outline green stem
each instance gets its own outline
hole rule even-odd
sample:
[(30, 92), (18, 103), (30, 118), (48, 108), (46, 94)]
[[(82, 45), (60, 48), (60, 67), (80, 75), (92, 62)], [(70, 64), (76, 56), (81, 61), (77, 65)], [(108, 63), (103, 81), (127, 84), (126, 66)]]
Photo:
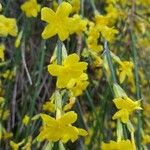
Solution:
[(81, 0), (81, 14), (83, 18), (84, 15), (84, 0)]
[(94, 0), (90, 0), (91, 5), (95, 13), (96, 9), (97, 11)]
[(116, 77), (114, 69), (112, 60), (109, 48), (108, 47), (107, 41), (104, 41), (104, 48), (106, 56), (108, 63), (111, 73), (111, 75), (113, 83), (117, 83)]
[[(36, 85), (35, 90), (33, 96), (32, 102), (31, 103), (29, 115), (30, 117), (30, 122), (31, 120), (31, 116), (32, 118), (35, 108), (35, 106), (36, 100), (39, 94), (40, 83), (43, 69), (45, 54), (45, 49), (46, 51), (45, 42), (47, 41), (43, 40), (41, 44), (41, 49), (42, 55), (41, 53), (41, 58), (39, 66), (39, 72), (37, 80), (38, 81), (34, 84)], [(26, 136), (27, 138), (27, 136), (30, 132), (31, 127), (30, 126), (29, 124), (27, 128)]]
[(60, 65), (62, 64), (62, 41), (61, 43), (60, 39), (58, 39), (57, 46), (57, 64)]
[[(135, 46), (135, 41), (136, 43), (135, 38), (135, 36), (133, 32), (131, 30), (131, 32), (132, 48), (132, 50), (131, 48), (133, 54), (134, 68), (135, 79), (136, 89), (136, 96), (138, 100), (141, 99), (141, 94), (140, 83), (138, 71), (138, 59), (137, 50)], [(137, 141), (137, 146), (138, 150), (141, 150), (142, 149), (141, 140), (141, 132), (142, 126), (141, 113), (139, 110), (137, 116), (138, 121), (137, 134), (136, 141), (137, 139), (136, 143)]]
[(58, 4), (61, 4), (62, 2), (62, 0), (58, 0)]

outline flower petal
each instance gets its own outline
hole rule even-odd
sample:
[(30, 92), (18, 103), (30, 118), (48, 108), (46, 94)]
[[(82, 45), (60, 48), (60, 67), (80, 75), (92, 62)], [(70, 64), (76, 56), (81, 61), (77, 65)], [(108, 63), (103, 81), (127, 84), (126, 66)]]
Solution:
[(55, 35), (56, 35), (57, 31), (57, 30), (52, 24), (48, 24), (45, 28), (43, 32), (42, 33), (42, 37), (43, 39), (47, 39)]
[(79, 57), (76, 53), (72, 53), (74, 54), (71, 54), (65, 59), (63, 64), (66, 65), (68, 65), (76, 63), (79, 61)]
[(69, 35), (69, 31), (65, 30), (65, 28), (59, 28), (58, 31), (58, 35), (61, 41), (63, 41), (67, 39)]
[(41, 11), (41, 20), (46, 21), (44, 22), (51, 23), (54, 19), (55, 21), (55, 12), (51, 9), (47, 7), (43, 7)]
[(66, 126), (64, 125), (68, 125), (74, 123), (77, 119), (77, 114), (73, 111), (72, 111), (65, 113), (59, 120), (60, 124)]
[(62, 2), (59, 6), (56, 12), (57, 16), (61, 17), (65, 18), (63, 17), (68, 17), (72, 10), (72, 6), (68, 3), (66, 2)]
[(43, 121), (43, 123), (47, 125), (48, 126), (52, 126), (50, 127), (55, 126), (57, 125), (57, 121), (53, 118), (51, 116), (44, 114), (42, 114), (40, 115)]
[(55, 64), (50, 64), (52, 65), (48, 65), (48, 71), (51, 75), (55, 76), (59, 76), (60, 73), (62, 69), (62, 66)]

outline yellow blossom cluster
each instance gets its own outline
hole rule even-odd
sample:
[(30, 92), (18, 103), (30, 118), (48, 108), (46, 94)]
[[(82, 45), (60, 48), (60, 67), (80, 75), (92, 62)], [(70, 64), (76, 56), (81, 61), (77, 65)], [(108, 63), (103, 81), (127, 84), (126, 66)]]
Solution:
[(40, 133), (37, 138), (37, 140), (41, 141), (46, 139), (46, 140), (55, 142), (56, 141), (60, 140), (65, 143), (69, 141), (67, 140), (71, 140), (73, 143), (76, 139), (77, 141), (78, 136), (86, 136), (87, 134), (88, 133), (84, 130), (79, 128), (77, 128), (74, 126), (72, 126), (72, 122), (73, 124), (77, 119), (77, 114), (75, 112), (71, 111), (66, 113), (60, 118), (59, 119), (55, 119), (45, 114), (42, 114), (40, 115), (43, 121), (43, 125), (41, 129)]
[[(149, 16), (150, 12), (150, 0), (107, 0), (103, 1), (95, 0), (50, 0), (46, 1), (34, 0), (26, 0), (22, 2), (12, 1), (2, 1), (0, 4), (0, 101), (0, 147), (3, 149), (21, 150), (41, 149), (45, 150), (54, 149), (90, 149), (113, 150), (145, 150), (149, 148), (150, 138), (150, 98), (149, 94), (150, 82), (150, 53), (149, 49), (150, 33), (150, 20)], [(76, 147), (68, 142), (77, 142)], [(87, 137), (81, 139), (79, 137)]]
[(45, 39), (47, 39), (57, 34), (62, 41), (66, 40), (69, 36), (71, 34), (75, 33), (79, 33), (86, 30), (86, 25), (87, 23), (84, 19), (83, 21), (79, 15), (77, 15), (77, 14), (72, 17), (69, 17), (70, 14), (72, 10), (72, 6), (69, 3), (63, 2), (62, 3), (57, 9), (55, 13), (52, 9), (51, 9), (47, 7), (42, 8), (41, 13), (41, 19), (49, 24), (47, 25), (42, 33), (42, 37)]

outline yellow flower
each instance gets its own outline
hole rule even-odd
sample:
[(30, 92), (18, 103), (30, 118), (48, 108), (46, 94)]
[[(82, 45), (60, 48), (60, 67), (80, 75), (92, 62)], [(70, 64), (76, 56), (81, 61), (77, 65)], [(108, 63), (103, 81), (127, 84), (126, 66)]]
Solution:
[(76, 53), (72, 54), (68, 56), (64, 60), (61, 67), (61, 65), (54, 64), (48, 65), (48, 70), (51, 75), (56, 76), (57, 76), (57, 87), (59, 88), (63, 88), (67, 87), (68, 82), (73, 78), (75, 79), (79, 77), (80, 77), (80, 76), (83, 72), (83, 71), (87, 69), (87, 63), (85, 62), (79, 62), (79, 57)]
[(132, 62), (130, 61), (122, 61), (120, 64), (118, 71), (119, 71), (119, 79), (122, 84), (125, 79), (127, 75), (128, 78), (133, 78), (133, 74), (132, 71), (134, 66)]
[(95, 18), (95, 22), (96, 26), (107, 26), (109, 23), (109, 21), (111, 18), (107, 16), (100, 15), (96, 15)]
[(101, 52), (103, 48), (102, 45), (99, 44), (98, 41), (100, 37), (100, 35), (99, 31), (94, 24), (91, 24), (89, 29), (87, 43), (89, 49), (92, 50), (96, 52)]
[(27, 17), (37, 17), (38, 13), (38, 11), (39, 13), (41, 8), (40, 4), (37, 3), (37, 0), (28, 0), (23, 4), (21, 6), (21, 10), (25, 13)]
[(12, 18), (8, 18), (3, 15), (0, 15), (0, 35), (1, 37), (5, 37), (9, 34), (12, 36), (16, 36), (18, 31), (17, 24), (16, 25), (16, 20)]
[(78, 136), (86, 136), (87, 134), (88, 133), (84, 130), (71, 125), (73, 123), (77, 120), (77, 114), (75, 112), (71, 111), (63, 115), (61, 118), (57, 119), (51, 117), (45, 114), (41, 114), (41, 117), (43, 121), (43, 125), (41, 129), (40, 133), (37, 138), (38, 141), (48, 140), (49, 141), (55, 142), (59, 140), (60, 140), (65, 143), (69, 141), (70, 139), (73, 142), (78, 139)]
[(55, 1), (54, 0), (52, 4), (52, 8), (55, 12), (56, 11), (59, 5), (58, 4), (56, 0)]
[(5, 45), (4, 44), (0, 44), (0, 58), (3, 62), (4, 60), (4, 55)]
[(58, 34), (59, 38), (63, 41), (68, 38), (70, 31), (69, 27), (71, 26), (72, 19), (68, 17), (72, 10), (72, 6), (68, 3), (66, 2), (62, 2), (57, 9), (56, 13), (51, 9), (47, 7), (42, 8), (41, 13), (41, 18), (42, 20), (47, 22), (48, 24), (45, 28), (42, 34), (43, 39), (47, 39), (57, 34)]
[(13, 133), (9, 132), (5, 131), (7, 130), (1, 125), (3, 124), (0, 124), (0, 140), (3, 140), (1, 139), (5, 140), (11, 138), (13, 135)]
[(73, 8), (72, 9), (73, 14), (74, 12), (77, 13), (80, 11), (80, 0), (72, 0), (71, 3), (71, 4)]
[(118, 34), (118, 30), (117, 30), (112, 27), (111, 28), (107, 26), (100, 26), (99, 30), (100, 30), (102, 35), (106, 40), (110, 42), (114, 41), (116, 33), (117, 34)]
[(135, 150), (133, 145), (131, 141), (129, 140), (125, 140), (117, 141), (119, 142), (113, 141), (112, 140), (108, 143), (102, 143), (101, 149), (104, 150)]
[(117, 30), (112, 27), (109, 26), (111, 25), (110, 22), (111, 18), (112, 20), (111, 16), (106, 15), (108, 16), (96, 15), (95, 18), (95, 27), (98, 29), (99, 33), (100, 31), (104, 39), (105, 38), (107, 41), (112, 42), (113, 42), (115, 38), (115, 35), (118, 34), (118, 30)]
[(11, 80), (15, 75), (16, 74), (15, 70), (11, 71), (13, 70), (7, 70), (4, 72), (0, 73), (0, 77), (4, 77), (3, 78)]
[(43, 106), (43, 109), (44, 111), (53, 112), (55, 111), (55, 104), (51, 101), (46, 102)]
[(146, 118), (149, 118), (150, 116), (149, 117), (150, 111), (150, 104), (148, 103), (144, 103), (143, 106), (143, 111), (144, 109), (143, 113)]
[(99, 53), (93, 52), (91, 52), (91, 54), (93, 61), (92, 67), (94, 68), (101, 67), (103, 63), (103, 61), (101, 57), (100, 55), (99, 57)]
[(0, 109), (0, 118), (3, 120), (7, 120), (10, 114), (10, 112), (11, 111), (7, 110)]
[(82, 95), (83, 91), (85, 90), (89, 83), (87, 80), (88, 80), (88, 77), (86, 73), (82, 73), (79, 78), (75, 79), (71, 79), (67, 85), (67, 87), (71, 92), (72, 96), (76, 97), (77, 96)]
[(80, 34), (81, 32), (86, 30), (87, 21), (80, 19), (82, 18), (78, 15), (74, 15), (73, 17), (69, 17), (69, 13), (70, 14), (72, 10), (72, 6), (68, 3), (66, 2), (62, 2), (58, 7), (55, 13), (52, 9), (51, 9), (47, 7), (42, 8), (41, 13), (41, 19), (49, 24), (47, 25), (42, 33), (42, 35), (43, 39), (47, 39), (56, 35), (57, 33), (59, 37), (61, 41), (62, 41), (66, 40), (69, 36), (69, 34), (71, 34), (75, 33)]
[(32, 137), (30, 136), (29, 135), (27, 143), (22, 147), (22, 150), (31, 150), (32, 144)]
[(13, 133), (11, 132), (6, 132), (8, 131), (4, 132), (3, 137), (4, 140), (8, 139), (13, 137)]
[(20, 141), (22, 142), (16, 143), (12, 141), (10, 141), (10, 145), (12, 149), (13, 150), (19, 150), (19, 148), (24, 142), (24, 140)]
[(23, 31), (20, 31), (17, 38), (16, 37), (15, 46), (17, 49), (20, 45), (20, 44), (22, 37)]
[(126, 15), (125, 11), (122, 12), (117, 8), (113, 6), (115, 5), (109, 4), (106, 8), (105, 10), (107, 11), (107, 16), (106, 14), (107, 18), (111, 18), (109, 20), (109, 25), (114, 25), (116, 22), (120, 17), (124, 17)]
[(113, 115), (113, 119), (122, 119), (120, 120), (124, 123), (127, 123), (129, 119), (129, 115), (132, 113), (133, 113), (134, 110), (138, 110), (142, 109), (140, 106), (140, 101), (134, 101), (131, 99), (127, 97), (122, 98), (121, 97), (115, 98), (113, 101), (118, 109), (120, 110)]
[(64, 106), (63, 110), (66, 111), (70, 110), (72, 108), (76, 101), (75, 97), (71, 97), (69, 100), (69, 103)]
[(74, 22), (72, 25), (72, 30), (70, 30), (70, 34), (75, 33), (80, 34), (84, 31), (86, 31), (87, 27), (86, 29), (87, 23), (87, 21), (80, 18), (82, 17), (77, 14), (73, 16)]
[(3, 105), (5, 101), (5, 98), (0, 96), (0, 105)]
[(22, 121), (22, 122), (26, 127), (28, 125), (30, 118), (28, 115), (25, 115)]
[(150, 143), (150, 135), (143, 135), (143, 139), (142, 142), (143, 144), (147, 144)]

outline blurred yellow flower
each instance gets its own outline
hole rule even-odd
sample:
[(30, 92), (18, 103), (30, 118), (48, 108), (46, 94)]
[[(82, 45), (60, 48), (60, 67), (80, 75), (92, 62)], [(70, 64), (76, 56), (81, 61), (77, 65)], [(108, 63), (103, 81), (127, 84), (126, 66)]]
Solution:
[(85, 62), (79, 62), (79, 58), (80, 59), (78, 55), (74, 53), (75, 54), (71, 54), (65, 58), (62, 64), (63, 65), (52, 64), (48, 65), (48, 70), (51, 75), (56, 76), (57, 76), (57, 87), (59, 88), (63, 88), (67, 87), (67, 85), (71, 79), (75, 79), (79, 77), (80, 77), (80, 76), (83, 72), (83, 71), (87, 69), (87, 65), (89, 65)]
[(55, 104), (51, 101), (49, 101), (45, 103), (42, 108), (44, 111), (53, 112), (55, 111)]
[(2, 77), (6, 79), (11, 80), (16, 74), (15, 70), (7, 70), (4, 72), (0, 73), (0, 77)]
[(71, 96), (76, 97), (80, 95), (82, 95), (83, 92), (87, 87), (89, 83), (87, 80), (88, 80), (88, 77), (86, 73), (82, 73), (79, 77), (75, 79), (73, 78), (71, 79), (67, 85), (67, 87), (71, 92)]
[(143, 139), (142, 142), (143, 144), (147, 144), (150, 143), (150, 135), (146, 134), (148, 135), (143, 135)]
[(75, 97), (72, 97), (69, 99), (69, 103), (64, 106), (63, 110), (66, 111), (70, 110), (74, 105), (76, 101)]
[(95, 17), (95, 23), (97, 27), (101, 26), (99, 27), (104, 26), (105, 26), (109, 25), (109, 21), (111, 18), (109, 16), (97, 15)]
[(99, 31), (95, 26), (94, 24), (90, 24), (90, 26), (88, 34), (87, 44), (89, 49), (94, 51), (97, 52), (101, 52), (103, 48), (102, 45), (100, 45), (98, 41), (100, 37), (100, 35)]
[(41, 8), (40, 4), (37, 3), (37, 0), (28, 0), (23, 4), (21, 6), (21, 10), (25, 13), (27, 17), (37, 17), (38, 13), (38, 11), (39, 13)]
[(0, 96), (0, 105), (3, 105), (5, 100), (5, 98)]
[(22, 150), (31, 150), (32, 146), (32, 138), (33, 137), (29, 136), (27, 142), (22, 148)]
[(112, 27), (104, 26), (100, 26), (100, 28), (99, 29), (103, 37), (109, 42), (113, 42), (115, 38), (115, 35), (119, 33), (118, 30), (117, 30)]
[(120, 120), (124, 123), (127, 123), (129, 119), (129, 115), (133, 113), (134, 110), (138, 110), (142, 109), (140, 106), (140, 101), (134, 101), (131, 99), (127, 97), (122, 98), (121, 97), (115, 98), (113, 101), (118, 109), (120, 110), (113, 115), (113, 119), (122, 119)]
[(5, 37), (9, 34), (12, 36), (17, 36), (18, 28), (17, 29), (16, 19), (10, 18), (5, 17), (4, 15), (0, 15), (0, 37)]
[(128, 78), (132, 78), (133, 80), (133, 71), (132, 73), (133, 67), (134, 67), (133, 62), (129, 61), (122, 61), (121, 60), (120, 65), (118, 69), (119, 79), (122, 84), (125, 79), (127, 75)]
[(4, 57), (5, 45), (4, 44), (0, 44), (0, 58), (3, 62), (4, 61)]
[(13, 137), (13, 133), (11, 132), (9, 132), (5, 131), (2, 138), (5, 140)]
[(73, 0), (71, 1), (72, 9), (73, 14), (74, 13), (78, 13), (80, 11), (80, 7), (81, 3), (80, 5), (80, 0)]
[(30, 118), (28, 115), (25, 115), (22, 121), (22, 122), (26, 127), (28, 125)]
[(108, 143), (104, 143), (103, 141), (101, 148), (101, 150), (135, 150), (135, 149), (131, 141), (129, 140), (125, 140), (117, 141), (119, 142), (113, 141), (112, 140)]
[(12, 141), (10, 141), (10, 145), (12, 149), (13, 150), (19, 150), (19, 148), (24, 142), (24, 140), (20, 141), (22, 142), (16, 143)]
[(86, 25), (87, 27), (87, 20), (82, 19), (81, 16), (80, 16), (77, 14), (76, 13), (73, 17), (73, 21), (72, 28), (70, 31), (70, 34), (74, 33), (81, 34), (82, 32), (87, 30)]
[(0, 118), (3, 120), (7, 120), (10, 114), (10, 112), (11, 111), (7, 110), (0, 109)]
[(77, 114), (73, 111), (71, 111), (66, 113), (60, 118), (58, 119), (53, 118), (48, 115), (44, 114), (41, 114), (41, 117), (43, 121), (43, 125), (41, 129), (40, 133), (37, 138), (38, 141), (48, 140), (49, 141), (55, 142), (59, 140), (60, 140), (65, 143), (69, 141), (70, 139), (73, 142), (78, 139), (78, 136), (86, 136), (88, 132), (83, 129), (77, 128), (76, 127), (71, 125), (73, 123), (77, 120)]
[(16, 39), (15, 43), (15, 47), (17, 48), (21, 45), (20, 44), (22, 37), (23, 31), (20, 31)]

